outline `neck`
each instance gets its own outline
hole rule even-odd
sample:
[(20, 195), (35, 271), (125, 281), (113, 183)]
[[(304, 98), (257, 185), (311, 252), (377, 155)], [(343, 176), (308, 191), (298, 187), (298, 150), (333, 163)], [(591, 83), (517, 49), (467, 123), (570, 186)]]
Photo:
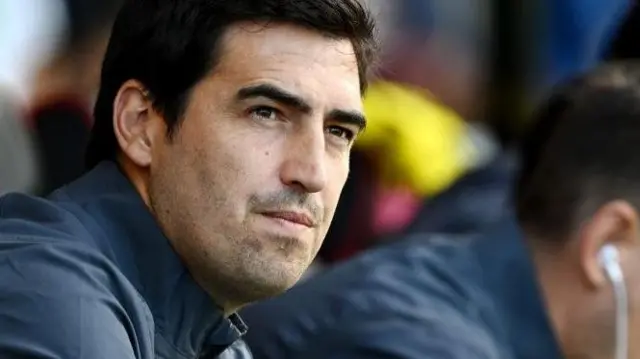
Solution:
[(566, 358), (578, 359), (597, 358), (610, 358), (614, 348), (615, 334), (613, 322), (615, 314), (610, 310), (610, 306), (603, 306), (594, 295), (593, 291), (586, 289), (584, 276), (579, 268), (578, 241), (561, 241), (567, 245), (548, 244), (543, 240), (533, 240), (531, 246), (539, 283), (543, 293), (547, 308), (547, 312), (557, 340)]
[[(533, 260), (537, 275), (539, 286), (543, 294), (547, 312), (557, 340), (566, 355), (571, 341), (569, 336), (572, 329), (570, 323), (570, 315), (573, 311), (574, 300), (574, 287), (566, 285), (569, 283), (579, 283), (579, 278), (575, 278), (571, 271), (567, 269), (567, 264), (571, 262), (563, 257), (564, 250), (560, 248), (550, 248), (543, 245), (530, 244)], [(529, 243), (538, 242), (540, 241), (530, 241)]]
[[(154, 209), (150, 198), (149, 191), (148, 171), (139, 167), (120, 154), (117, 162), (121, 170), (129, 180), (143, 201), (150, 212), (154, 215)], [(198, 277), (194, 271), (189, 271), (195, 282), (202, 288), (213, 298), (216, 306), (223, 312), (225, 317), (228, 317), (240, 310), (243, 305), (225, 300), (218, 300), (224, 297), (207, 289), (207, 286), (203, 285), (206, 281)], [(172, 241), (172, 237), (170, 233), (158, 223), (169, 240), (170, 244)], [(185, 261), (172, 242), (172, 249), (176, 252), (183, 262)]]
[(137, 166), (124, 156), (120, 154), (117, 159), (117, 163), (121, 170), (129, 180), (149, 210), (151, 209), (148, 187), (148, 176), (147, 171), (142, 170), (141, 168)]

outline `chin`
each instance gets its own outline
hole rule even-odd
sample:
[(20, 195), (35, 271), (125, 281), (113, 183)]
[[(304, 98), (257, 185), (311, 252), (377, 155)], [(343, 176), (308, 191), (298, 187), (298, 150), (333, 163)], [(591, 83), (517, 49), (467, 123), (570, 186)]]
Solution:
[(299, 281), (311, 262), (311, 255), (308, 245), (303, 245), (306, 241), (287, 241), (278, 236), (275, 241), (272, 237), (264, 237), (254, 236), (239, 243), (228, 256), (236, 258), (233, 262), (211, 268), (216, 274), (216, 280), (229, 292), (239, 301), (246, 303), (253, 302), (281, 294), (291, 288)]
[(255, 274), (251, 280), (253, 282), (251, 286), (252, 290), (253, 301), (264, 299), (279, 295), (285, 292), (295, 285), (300, 279), (305, 269), (279, 268), (273, 268), (273, 267)]

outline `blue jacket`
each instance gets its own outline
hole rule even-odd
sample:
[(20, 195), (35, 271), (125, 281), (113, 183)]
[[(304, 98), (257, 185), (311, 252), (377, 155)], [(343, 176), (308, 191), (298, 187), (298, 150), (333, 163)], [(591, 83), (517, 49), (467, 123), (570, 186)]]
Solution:
[(403, 232), (408, 235), (419, 233), (473, 234), (494, 225), (506, 216), (512, 209), (509, 199), (512, 189), (512, 184), (517, 166), (517, 157), (509, 151), (501, 154), (485, 165), (472, 171), (463, 177), (450, 188), (435, 197), (427, 199), (412, 224)]
[[(250, 325), (256, 325), (246, 339), (256, 359), (318, 359), (322, 358), (343, 359), (560, 359), (559, 349), (549, 325), (534, 277), (533, 269), (517, 227), (509, 220), (480, 238), (414, 235), (402, 242), (370, 252), (336, 267), (294, 288), (282, 296), (246, 309)], [(278, 313), (278, 321), (265, 321), (250, 315), (251, 311), (257, 314)]]
[(13, 193), (0, 198), (0, 353), (2, 358), (98, 359), (213, 358), (224, 352), (223, 358), (251, 358), (247, 349), (239, 339), (247, 329), (237, 315), (225, 318), (209, 297), (191, 278), (135, 190), (115, 164), (105, 162), (72, 184), (57, 191), (47, 200)]

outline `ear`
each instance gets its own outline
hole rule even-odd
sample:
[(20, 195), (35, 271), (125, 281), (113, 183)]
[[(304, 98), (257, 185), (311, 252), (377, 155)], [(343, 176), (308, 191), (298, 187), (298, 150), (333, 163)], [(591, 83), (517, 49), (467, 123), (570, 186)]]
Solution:
[(635, 248), (638, 243), (638, 214), (634, 207), (626, 201), (618, 200), (608, 203), (600, 208), (587, 223), (585, 223), (579, 233), (580, 259), (583, 274), (588, 286), (593, 289), (597, 289), (607, 284), (606, 274), (599, 259), (599, 253), (606, 244), (617, 246), (621, 258), (625, 258), (625, 252)]
[(124, 156), (140, 167), (150, 167), (153, 157), (153, 148), (154, 142), (164, 130), (164, 122), (161, 117), (156, 115), (153, 109), (151, 100), (144, 86), (139, 82), (135, 80), (129, 80), (120, 87), (114, 102), (114, 133)]

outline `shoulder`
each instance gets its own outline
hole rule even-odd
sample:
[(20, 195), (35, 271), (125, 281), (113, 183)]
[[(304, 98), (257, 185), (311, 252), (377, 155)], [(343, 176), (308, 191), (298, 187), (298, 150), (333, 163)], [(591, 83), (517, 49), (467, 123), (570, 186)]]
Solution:
[(137, 347), (130, 313), (123, 305), (122, 296), (115, 293), (124, 293), (129, 290), (127, 285), (113, 265), (98, 253), (89, 248), (64, 242), (23, 240), (19, 237), (0, 235), (0, 297), (2, 301), (0, 308), (0, 328), (11, 328), (0, 337), (0, 351), (4, 353), (17, 353), (58, 357), (81, 358), (105, 358), (110, 357), (133, 358)]
[[(40, 280), (32, 284), (70, 287), (69, 292), (83, 288), (124, 293), (116, 287), (130, 284), (116, 264), (108, 247), (99, 245), (106, 241), (101, 231), (95, 226), (86, 227), (91, 224), (89, 217), (80, 206), (71, 201), (56, 201), (20, 194), (10, 194), (0, 198), (0, 271), (4, 265), (3, 276), (11, 275), (10, 269), (33, 276), (37, 276)], [(0, 276), (0, 285), (5, 280)]]
[(57, 202), (20, 194), (12, 194), (0, 198), (0, 292), (13, 291), (19, 293), (54, 290), (50, 294), (88, 298), (103, 297), (107, 294), (115, 296), (119, 299), (134, 295), (135, 291), (116, 265), (96, 244), (94, 236), (74, 214)]
[(87, 242), (91, 235), (78, 218), (63, 205), (58, 202), (38, 197), (16, 193), (0, 196), (0, 235), (3, 239), (10, 238), (20, 238), (31, 241), (70, 242)]
[(142, 332), (143, 326), (149, 326), (151, 322), (144, 303), (116, 265), (95, 247), (91, 235), (77, 218), (58, 203), (40, 198), (17, 194), (12, 194), (0, 198), (0, 321), (0, 328), (11, 328), (0, 335), (0, 352), (7, 358), (30, 356), (59, 358), (136, 358), (136, 354), (148, 348), (146, 331)]

